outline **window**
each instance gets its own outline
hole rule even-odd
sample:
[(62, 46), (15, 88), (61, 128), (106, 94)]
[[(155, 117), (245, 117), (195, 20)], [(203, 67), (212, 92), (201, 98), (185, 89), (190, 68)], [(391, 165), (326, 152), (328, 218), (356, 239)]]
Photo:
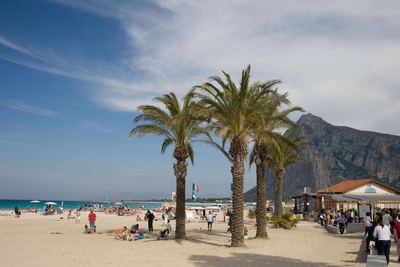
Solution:
[(372, 187), (368, 187), (365, 191), (365, 193), (376, 193), (376, 190)]

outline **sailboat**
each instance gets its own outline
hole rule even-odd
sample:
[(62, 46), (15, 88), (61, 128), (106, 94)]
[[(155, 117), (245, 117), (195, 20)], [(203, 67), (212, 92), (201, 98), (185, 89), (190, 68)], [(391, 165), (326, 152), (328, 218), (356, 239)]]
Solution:
[(108, 200), (107, 196), (107, 192), (106, 190), (104, 203), (109, 204), (110, 202)]

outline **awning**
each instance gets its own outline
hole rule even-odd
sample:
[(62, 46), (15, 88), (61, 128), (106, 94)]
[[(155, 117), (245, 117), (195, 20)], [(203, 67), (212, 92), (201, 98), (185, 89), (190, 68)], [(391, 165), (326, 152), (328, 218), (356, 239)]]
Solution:
[(327, 201), (331, 200), (339, 202), (369, 202), (373, 203), (384, 202), (396, 202), (400, 203), (400, 195), (395, 195), (365, 194), (359, 195), (361, 194), (330, 194), (328, 195), (322, 195), (320, 196), (324, 196)]

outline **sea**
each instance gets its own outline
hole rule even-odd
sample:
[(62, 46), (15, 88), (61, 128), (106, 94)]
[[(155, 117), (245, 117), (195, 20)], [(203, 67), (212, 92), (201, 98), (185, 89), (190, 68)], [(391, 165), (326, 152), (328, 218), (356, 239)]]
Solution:
[[(115, 204), (114, 202), (94, 201), (64, 201), (42, 200), (27, 200), (5, 199), (0, 199), (0, 211), (3, 210), (13, 211), (16, 206), (21, 210), (25, 210), (28, 208), (33, 208), (42, 209), (46, 206), (45, 202), (52, 202), (57, 203), (52, 207), (55, 208), (62, 206), (64, 210), (70, 209), (76, 209), (80, 207), (85, 207), (85, 205), (92, 205), (92, 206), (101, 204), (106, 207), (113, 206), (124, 206), (126, 205), (132, 208), (140, 207), (151, 210), (155, 208), (159, 208), (162, 206), (162, 202), (120, 202), (123, 204)], [(38, 203), (30, 203), (33, 201), (41, 201)]]

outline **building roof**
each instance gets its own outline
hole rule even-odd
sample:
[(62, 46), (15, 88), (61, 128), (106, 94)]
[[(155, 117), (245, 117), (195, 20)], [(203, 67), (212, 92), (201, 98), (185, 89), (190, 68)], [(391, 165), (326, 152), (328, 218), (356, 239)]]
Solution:
[(394, 188), (373, 179), (362, 179), (358, 180), (348, 180), (330, 187), (317, 191), (320, 193), (327, 193), (342, 194), (347, 192), (351, 190), (366, 184), (373, 183), (380, 185), (397, 193), (398, 194), (400, 194), (400, 190)]

